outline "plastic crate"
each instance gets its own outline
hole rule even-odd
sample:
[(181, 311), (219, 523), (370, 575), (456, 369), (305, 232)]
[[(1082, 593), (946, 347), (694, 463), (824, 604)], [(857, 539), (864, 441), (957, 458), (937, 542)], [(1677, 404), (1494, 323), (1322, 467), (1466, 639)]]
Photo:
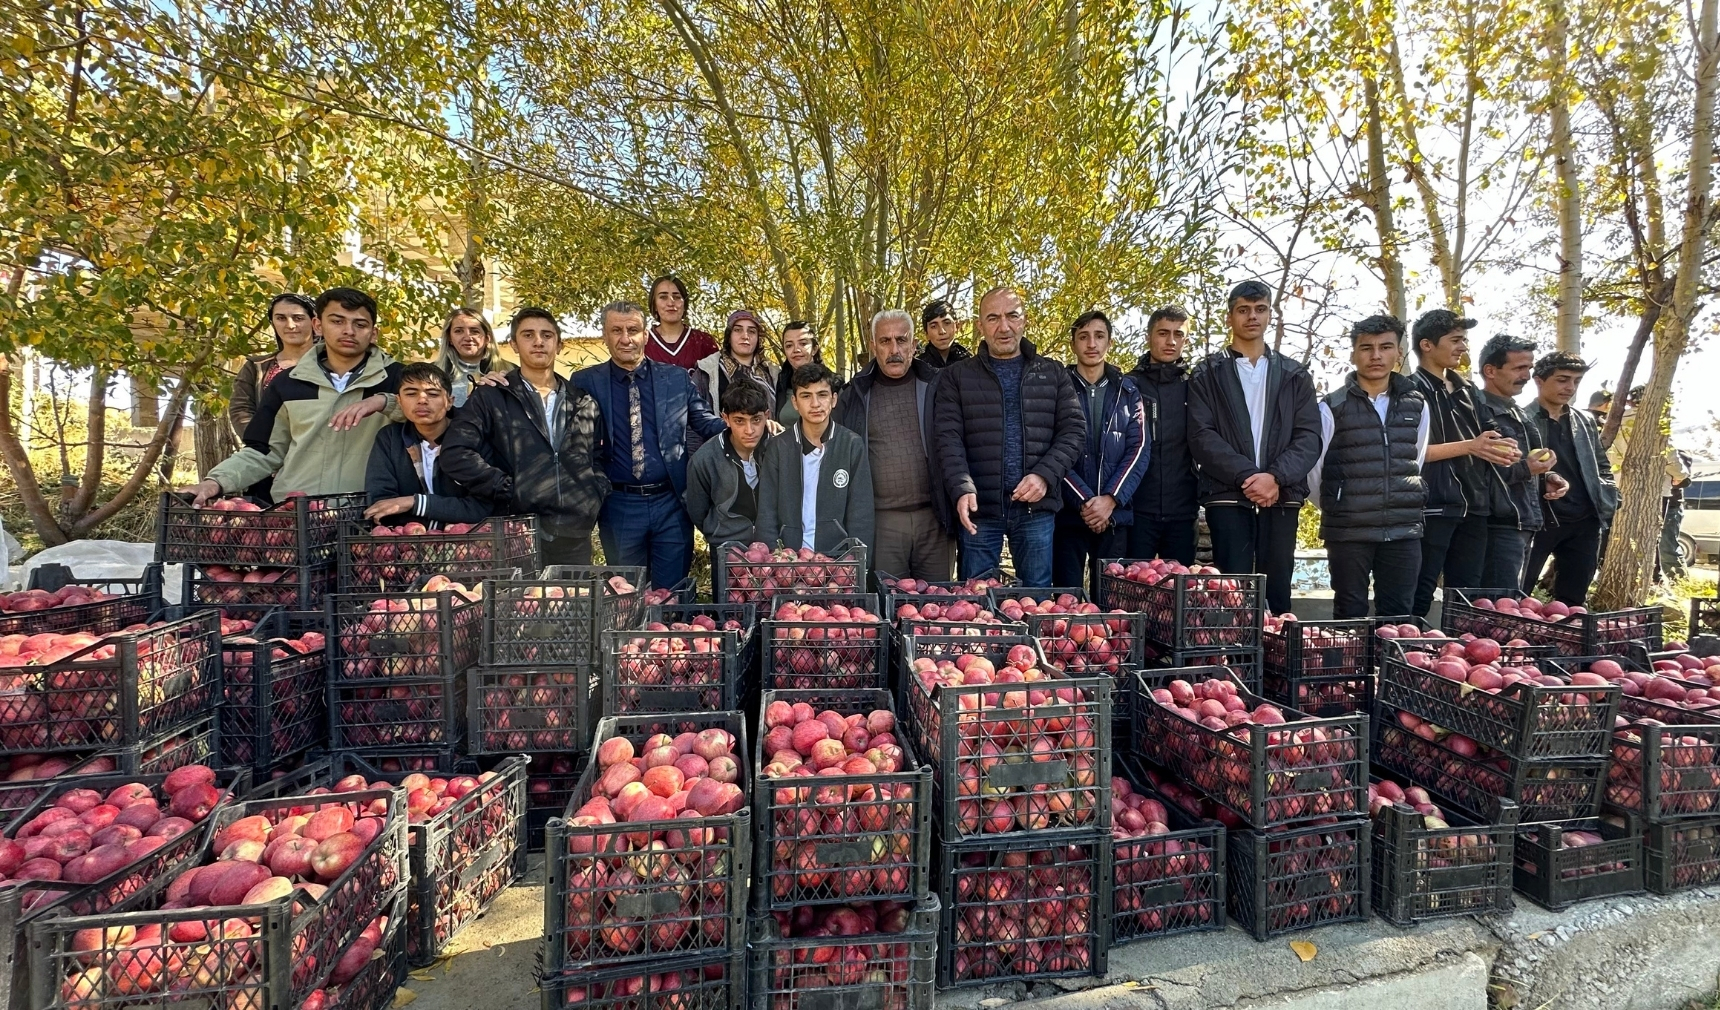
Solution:
[(787, 601), (827, 607), (835, 605), (860, 607), (876, 617), (880, 608), (875, 593), (804, 593), (791, 596), (778, 594), (769, 602), (770, 613), (761, 614), (759, 642), (761, 673), (761, 689), (867, 689), (887, 687), (890, 636), (889, 625), (882, 621), (839, 624), (827, 621), (778, 621), (772, 615)]
[(843, 937), (836, 958), (825, 961), (823, 951), (830, 947), (830, 936), (781, 937), (781, 924), (772, 916), (760, 916), (751, 923), (749, 1010), (842, 1010), (865, 1007), (880, 1010), (931, 1010), (934, 1003), (940, 906), (936, 896), (929, 896), (910, 907), (905, 929), (889, 933), (877, 931)]
[[(1103, 976), (1107, 970), (1107, 930), (1111, 916), (1112, 880), (1112, 843), (1107, 831), (1063, 831), (1034, 836), (1000, 837), (965, 843), (940, 842), (937, 847), (939, 900), (942, 907), (938, 956), (938, 988), (1079, 976)], [(1016, 939), (998, 939), (1014, 930)]]
[[(1447, 678), (1431, 670), (1411, 664), (1407, 657), (1418, 652), (1435, 660), (1442, 640), (1398, 640), (1388, 643), (1380, 667), (1378, 696), (1381, 703), (1411, 714), (1508, 756), (1526, 760), (1605, 757), (1610, 751), (1612, 730), (1622, 691), (1617, 685), (1548, 687), (1521, 681), (1491, 693)], [(1501, 652), (1502, 665), (1533, 665), (1538, 658), (1533, 650), (1512, 649)]]
[(1364, 921), (1369, 915), (1370, 861), (1370, 822), (1366, 816), (1337, 819), (1333, 822), (1276, 828), (1268, 831), (1232, 830), (1227, 839), (1228, 900), (1232, 920), (1259, 941), (1296, 931), (1338, 923)]
[(402, 529), (423, 523), (407, 523), (400, 526), (372, 525), (359, 521), (342, 523), (338, 556), (338, 583), (341, 593), (383, 592), (416, 586), (432, 575), (515, 568), (533, 574), (540, 565), (536, 516), (495, 516), (478, 523), (469, 531), (454, 533), (439, 530), (413, 535), (375, 535), (373, 529)]
[(1226, 924), (1225, 829), (1221, 823), (1195, 819), (1151, 788), (1143, 768), (1123, 761), (1133, 791), (1165, 806), (1167, 832), (1144, 837), (1112, 838), (1114, 892), (1108, 941), (1113, 948), (1141, 940), (1199, 931), (1222, 931)]
[(1279, 631), (1263, 629), (1261, 694), (1310, 715), (1322, 716), (1371, 711), (1375, 687), (1372, 671), (1373, 629), (1370, 619), (1352, 620), (1306, 621), (1285, 622)]
[(221, 765), (221, 741), (219, 713), (213, 711), (166, 732), (158, 737), (135, 745), (106, 749), (100, 753), (114, 761), (117, 771), (128, 774), (162, 774), (190, 764)]
[[(225, 764), (249, 766), (263, 773), (323, 742), (326, 734), (327, 669), (326, 614), (319, 612), (276, 612), (266, 616), (254, 630), (245, 635), (251, 642), (229, 637), (222, 642), (224, 693), (222, 709), (221, 755)], [(278, 639), (300, 639), (309, 632), (325, 639), (324, 647), (302, 654), (279, 645)]]
[(397, 899), (394, 908), (388, 911), (383, 941), (376, 949), (382, 953), (368, 961), (353, 978), (343, 985), (323, 990), (327, 996), (322, 1010), (390, 1010), (394, 1006), (395, 992), (406, 980), (408, 968), (406, 945), (409, 930), (405, 922), (403, 899)]
[[(556, 565), (546, 567), (539, 576), (546, 580), (569, 580), (595, 582), (603, 585), (606, 591), (600, 595), (596, 616), (597, 631), (612, 630), (624, 630), (637, 626), (648, 606), (646, 598), (649, 591), (646, 568), (641, 566), (599, 566)], [(635, 588), (630, 592), (616, 590), (608, 584), (614, 577), (619, 577)], [(691, 579), (682, 582), (684, 588)]]
[[(706, 616), (718, 625), (718, 630), (651, 630), (647, 628), (602, 632), (603, 659), (600, 681), (600, 711), (604, 716), (644, 712), (726, 711), (740, 709), (749, 700), (757, 661), (756, 610), (750, 605), (718, 605), (654, 608), (647, 615), (647, 625), (686, 624), (691, 617)], [(735, 621), (739, 629), (722, 630), (723, 623)]]
[(595, 722), (594, 670), (578, 665), (530, 668), (477, 666), (466, 674), (465, 704), (469, 754), (490, 754), (567, 751), (584, 753), (589, 747)]
[(1148, 635), (1177, 649), (1233, 647), (1258, 648), (1261, 643), (1265, 575), (1237, 574), (1168, 575), (1155, 584), (1135, 582), (1109, 571), (1110, 564), (1126, 567), (1130, 562), (1123, 559), (1102, 559), (1098, 593), (1100, 606), (1145, 614)]
[(179, 610), (169, 609), (158, 626), (108, 635), (53, 663), (14, 668), (9, 687), (0, 695), (0, 753), (64, 752), (145, 743), (213, 710), (218, 700), (220, 679), (219, 615), (208, 611), (181, 616)]
[[(1204, 669), (1150, 670), (1137, 671), (1133, 687), (1134, 751), (1164, 768), (1253, 827), (1268, 828), (1315, 817), (1366, 813), (1368, 770), (1368, 715), (1360, 713), (1317, 718), (1283, 707), (1284, 726), (1243, 724), (1217, 731), (1178, 715), (1173, 709), (1154, 700), (1151, 692), (1202, 676)], [(1221, 670), (1214, 679), (1229, 679), (1250, 711), (1267, 701), (1248, 691), (1238, 679)]]
[(1170, 668), (1213, 667), (1228, 668), (1237, 679), (1248, 685), (1252, 692), (1261, 693), (1263, 678), (1263, 654), (1261, 649), (1177, 649), (1149, 637), (1145, 643), (1143, 669), (1158, 667)]
[[(8, 776), (0, 782), (0, 831), (10, 826), (16, 814), (27, 808), (43, 793), (58, 786), (59, 780), (114, 771), (118, 767), (112, 757), (93, 753), (85, 755), (20, 755), (11, 759), (0, 757), (0, 769)], [(47, 771), (41, 778), (11, 778), (11, 773), (20, 772), (25, 768), (33, 768), (32, 775)], [(17, 758), (27, 758), (27, 763), (17, 764)], [(43, 769), (43, 764), (50, 761), (51, 765)]]
[[(859, 540), (850, 539), (842, 542), (825, 561), (799, 559), (757, 562), (744, 560), (744, 553), (750, 545), (727, 541), (711, 551), (714, 601), (722, 603), (748, 603), (764, 606), (777, 592), (799, 590), (811, 592), (857, 592), (867, 584), (867, 546)], [(742, 557), (732, 556), (738, 549)]]
[[(1634, 821), (1622, 827), (1598, 817), (1524, 824), (1515, 835), (1514, 888), (1535, 903), (1556, 912), (1583, 900), (1644, 893), (1643, 835)], [(1580, 830), (1601, 834), (1602, 843), (1561, 849), (1564, 832)]]
[(310, 611), (322, 609), (327, 598), (336, 589), (335, 568), (327, 563), (315, 566), (271, 570), (267, 573), (273, 580), (268, 582), (220, 581), (206, 569), (188, 565), (184, 567), (181, 599), (187, 606), (216, 606), (229, 615), (258, 621), (271, 610)]
[(1374, 912), (1392, 924), (1407, 927), (1425, 920), (1459, 915), (1509, 911), (1514, 910), (1512, 864), (1518, 812), (1515, 803), (1502, 800), (1497, 821), (1479, 824), (1451, 811), (1444, 811), (1449, 828), (1426, 828), (1422, 816), (1403, 804), (1387, 805), (1373, 818), (1372, 861), (1372, 900)]
[[(1114, 682), (1107, 675), (1067, 678), (1039, 657), (1039, 666), (1048, 677), (1003, 694), (995, 684), (926, 687), (909, 669), (903, 672), (901, 691), (914, 740), (932, 767), (939, 832), (948, 841), (1062, 830), (1109, 829), (1111, 825), (1112, 697)], [(1002, 670), (1008, 653), (1019, 646), (1038, 652), (1031, 638), (909, 637), (903, 661), (955, 659), (964, 654), (982, 656)], [(988, 741), (997, 752), (986, 751)]]
[(467, 707), (467, 682), (464, 673), (445, 676), (380, 678), (364, 680), (330, 681), (328, 688), (328, 741), (332, 750), (361, 750), (407, 746), (462, 746), (465, 738)]
[(1605, 655), (1623, 651), (1628, 642), (1642, 642), (1651, 652), (1660, 649), (1663, 639), (1663, 612), (1658, 606), (1597, 613), (1574, 614), (1555, 623), (1475, 606), (1475, 600), (1507, 598), (1521, 601), (1529, 595), (1519, 589), (1447, 588), (1443, 591), (1440, 628), (1452, 637), (1467, 633), (1504, 642), (1516, 638), (1552, 647), (1558, 655), (1573, 656)]
[(1687, 888), (1720, 884), (1720, 816), (1707, 819), (1648, 824), (1644, 833), (1644, 883), (1650, 892), (1663, 895)]
[(966, 580), (945, 581), (908, 579), (879, 571), (874, 573), (874, 582), (879, 593), (887, 595), (897, 593), (934, 596), (947, 594), (983, 597), (987, 591), (995, 586), (1006, 587), (1018, 585), (1018, 581), (1010, 574), (999, 568), (994, 568)]
[(192, 507), (190, 494), (163, 492), (158, 515), (156, 559), (163, 562), (202, 565), (289, 567), (331, 564), (343, 523), (360, 521), (368, 504), (363, 493), (347, 493), (310, 497), (297, 495), (263, 511), (229, 511)]
[(1618, 728), (1613, 736), (1612, 757), (1607, 776), (1606, 803), (1647, 820), (1659, 822), (1714, 816), (1720, 809), (1720, 723), (1711, 718), (1700, 723), (1663, 725), (1636, 723)]
[[(71, 633), (81, 631), (104, 634), (148, 620), (151, 615), (161, 609), (162, 573), (159, 563), (145, 567), (144, 577), (137, 579), (84, 579), (56, 580), (55, 591), (68, 586), (80, 586), (110, 594), (110, 598), (84, 603), (56, 606), (44, 610), (0, 612), (0, 637), (17, 634)], [(31, 590), (36, 588), (40, 567), (32, 575)]]
[[(764, 911), (786, 910), (805, 905), (867, 901), (917, 901), (929, 894), (932, 790), (932, 769), (918, 760), (914, 746), (906, 737), (906, 726), (898, 721), (892, 733), (903, 754), (901, 771), (842, 776), (833, 782), (813, 777), (766, 778), (765, 732), (761, 724), (753, 780), (753, 817), (757, 826), (756, 867), (753, 877), (755, 906)], [(762, 693), (760, 712), (776, 702), (808, 705), (817, 713), (833, 711), (842, 716), (894, 709), (889, 693), (881, 690), (777, 690)]]
[[(649, 966), (671, 956), (744, 951), (753, 823), (749, 806), (730, 814), (618, 825), (575, 823), (575, 811), (589, 799), (600, 774), (595, 762), (588, 766), (573, 794), (565, 819), (552, 820), (546, 828), (545, 975), (623, 964)], [(595, 747), (612, 737), (629, 738), (638, 750), (649, 736), (672, 725), (683, 730), (722, 728), (734, 736), (736, 765), (748, 770), (745, 730), (741, 712), (688, 715), (668, 725), (651, 715), (605, 717), (599, 724)], [(638, 857), (625, 851), (655, 831), (666, 832), (660, 855), (663, 876), (644, 882), (637, 875)], [(737, 784), (746, 792), (745, 772)]]
[[(77, 930), (154, 926), (165, 936), (176, 922), (249, 919), (254, 924), (245, 937), (224, 936), (211, 941), (162, 943), (162, 957), (168, 965), (209, 955), (228, 963), (251, 964), (250, 973), (205, 987), (191, 982), (177, 994), (188, 1000), (203, 999), (217, 1006), (295, 1007), (326, 980), (341, 955), (367, 925), (394, 905), (403, 892), (406, 870), (405, 797), (396, 790), (368, 790), (342, 794), (341, 800), (362, 809), (379, 800), (383, 806), (384, 828), (316, 902), (308, 902), (298, 893), (256, 905), (151, 910), (157, 891), (144, 892), (100, 915), (55, 916), (37, 920), (29, 925), (32, 1005), (41, 1010), (83, 1010), (127, 1004), (127, 997), (109, 992), (98, 1003), (68, 998), (62, 991), (62, 982), (84, 970), (84, 961), (115, 978), (136, 978), (135, 969), (123, 959), (124, 952), (105, 951), (92, 956), (74, 949)], [(217, 828), (246, 816), (259, 815), (278, 821), (296, 810), (313, 811), (327, 796), (248, 801), (220, 808), (212, 816)], [(206, 842), (196, 865), (214, 861), (210, 843)], [(154, 882), (165, 888), (172, 879), (164, 874)], [(211, 943), (212, 952), (199, 949), (200, 942)]]
[(641, 963), (615, 967), (586, 969), (542, 978), (539, 982), (544, 1010), (575, 1008), (582, 1010), (741, 1010), (745, 1006), (746, 956), (743, 950), (716, 955), (672, 958), (663, 963)]
[(327, 607), (330, 648), (329, 679), (331, 686), (351, 683), (432, 677), (452, 678), (478, 663), (485, 604), (449, 589), (437, 592), (336, 594), (328, 598)]
[(1101, 672), (1116, 678), (1125, 668), (1139, 668), (1145, 664), (1146, 636), (1144, 615), (1112, 612), (1080, 615), (1024, 615), (1028, 635), (1037, 639), (1046, 658), (1062, 667), (1072, 677)]
[(1699, 598), (1690, 599), (1690, 612), (1688, 630), (1689, 635), (1693, 637), (1699, 634), (1720, 635), (1720, 598), (1715, 597)]
[(599, 633), (634, 615), (640, 594), (636, 591), (617, 601), (615, 592), (602, 581), (589, 578), (549, 578), (493, 581), (485, 584), (482, 655), (485, 666), (580, 666), (595, 673), (600, 661)]
[(571, 753), (528, 754), (526, 815), (527, 845), (530, 851), (544, 851), (546, 826), (550, 821), (564, 816), (587, 764), (587, 755)]
[(1476, 821), (1489, 821), (1496, 815), (1498, 799), (1510, 799), (1519, 806), (1521, 823), (1595, 816), (1599, 811), (1605, 785), (1607, 758), (1583, 758), (1525, 761), (1496, 753), (1465, 756), (1414, 732), (1421, 720), (1378, 702), (1371, 760), (1382, 770), (1425, 787), (1446, 799), (1443, 805)]

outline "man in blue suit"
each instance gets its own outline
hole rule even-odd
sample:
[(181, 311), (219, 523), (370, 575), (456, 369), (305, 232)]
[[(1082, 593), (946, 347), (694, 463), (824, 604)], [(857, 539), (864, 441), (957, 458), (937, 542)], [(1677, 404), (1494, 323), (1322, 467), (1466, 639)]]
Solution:
[(708, 440), (726, 429), (722, 418), (711, 411), (684, 369), (664, 366), (645, 358), (647, 334), (644, 309), (628, 301), (607, 304), (599, 317), (610, 361), (575, 371), (572, 382), (595, 399), (601, 412), (596, 458), (612, 489), (599, 515), (599, 533), (606, 561), (611, 565), (644, 566), (654, 587), (669, 588), (684, 580), (690, 569), (693, 544), (692, 525), (683, 503), (687, 480), (686, 436), (689, 427)]

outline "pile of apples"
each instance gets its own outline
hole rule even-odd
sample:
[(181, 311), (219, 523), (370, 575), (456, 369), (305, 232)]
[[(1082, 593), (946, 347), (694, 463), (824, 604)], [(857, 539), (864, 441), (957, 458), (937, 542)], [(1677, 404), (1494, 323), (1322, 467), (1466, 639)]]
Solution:
[(110, 594), (96, 588), (77, 584), (70, 584), (52, 592), (34, 589), (13, 593), (0, 593), (0, 613), (26, 613), (85, 604), (118, 598), (117, 594)]
[(780, 939), (829, 940), (816, 946), (804, 943), (755, 946), (754, 953), (769, 970), (769, 1010), (796, 1010), (799, 995), (820, 988), (866, 986), (882, 996), (881, 1010), (908, 1010), (912, 973), (911, 944), (879, 938), (902, 934), (912, 926), (912, 909), (906, 904), (889, 900), (825, 906), (800, 905), (792, 911), (773, 912)]
[[(1453, 610), (1451, 614), (1452, 627), (1477, 634), (1508, 638), (1518, 634), (1534, 639), (1537, 625), (1561, 625), (1571, 628), (1549, 644), (1555, 644), (1568, 651), (1591, 644), (1572, 638), (1581, 622), (1575, 619), (1589, 612), (1581, 605), (1569, 606), (1556, 600), (1544, 603), (1532, 597), (1517, 599), (1507, 596), (1495, 598), (1478, 597), (1468, 600), (1471, 609)], [(1595, 644), (1618, 643), (1649, 637), (1651, 611), (1599, 615), (1594, 624)], [(1484, 611), (1499, 615), (1500, 620), (1494, 620)], [(1524, 621), (1536, 623), (1527, 626)]]
[[(31, 783), (42, 783), (67, 773), (82, 760), (82, 756), (23, 753), (0, 758), (0, 824), (8, 822), (18, 813), (27, 808), (46, 788)], [(111, 773), (117, 769), (112, 757), (100, 756), (91, 760), (88, 766), (79, 769), (78, 775)]]
[(1017, 622), (1023, 621), (1026, 615), (1087, 614), (1100, 613), (1100, 607), (1082, 600), (1073, 594), (1065, 593), (1040, 599), (1027, 593), (1003, 599), (997, 606), (1006, 619)]
[(744, 642), (746, 630), (737, 619), (727, 618), (720, 624), (708, 614), (694, 614), (689, 621), (647, 622), (638, 634), (621, 643), (613, 665), (616, 690), (616, 715), (642, 710), (642, 698), (650, 696), (639, 688), (700, 688), (696, 710), (715, 711), (724, 707), (724, 698), (727, 632)]
[[(775, 899), (788, 899), (795, 895), (855, 897), (906, 894), (911, 888), (914, 834), (921, 798), (914, 780), (882, 781), (877, 776), (899, 773), (910, 760), (896, 740), (896, 715), (888, 708), (844, 716), (831, 710), (816, 712), (809, 703), (773, 700), (764, 707), (761, 753), (769, 757), (760, 774), (772, 780), (815, 780), (799, 785), (784, 784), (773, 789), (767, 831), (773, 845), (769, 873)], [(843, 781), (851, 776), (866, 779), (852, 784)]]
[(1595, 675), (1619, 686), (1624, 693), (1620, 715), (1615, 719), (1611, 763), (1608, 769), (1607, 798), (1613, 805), (1642, 814), (1647, 757), (1646, 740), (1658, 734), (1659, 763), (1658, 774), (1659, 816), (1705, 814), (1720, 806), (1720, 698), (1705, 689), (1671, 675), (1677, 673), (1703, 674), (1672, 660), (1655, 661), (1666, 666), (1652, 674), (1624, 668), (1618, 660), (1602, 658), (1591, 661), (1572, 674), (1573, 683), (1578, 676)]
[(1132, 655), (1136, 639), (1130, 620), (1135, 616), (1116, 610), (1101, 614), (1095, 605), (1083, 603), (1079, 616), (1057, 616), (1040, 622), (1038, 628), (1039, 644), (1047, 660), (1060, 665), (1066, 675), (1077, 676), (1090, 672), (1100, 672), (1116, 676)]
[[(903, 603), (897, 606), (895, 613), (897, 631), (906, 635), (955, 634), (962, 635), (1002, 635), (1008, 630), (1003, 622), (996, 614), (973, 600), (956, 599), (946, 602), (923, 601), (919, 603)], [(974, 625), (986, 625), (982, 629)]]
[(518, 520), (502, 520), (504, 540), (502, 559), (497, 557), (492, 523), (499, 520), (486, 520), (475, 524), (453, 523), (438, 529), (416, 521), (397, 526), (377, 525), (364, 537), (343, 538), (343, 546), (354, 565), (352, 572), (356, 585), (373, 587), (404, 586), (413, 584), (430, 570), (478, 571), (497, 567), (497, 563), (532, 555), (532, 527)]
[(1402, 624), (1382, 624), (1374, 630), (1374, 635), (1381, 640), (1406, 639), (1442, 639), (1447, 637), (1444, 632), (1436, 628), (1429, 629), (1424, 631), (1418, 625), (1410, 623)]
[(718, 602), (768, 604), (779, 591), (798, 589), (805, 590), (854, 591), (860, 584), (859, 562), (851, 559), (834, 559), (806, 548), (773, 550), (764, 542), (755, 542), (749, 545), (730, 544), (723, 547), (727, 581), (724, 600)]
[(337, 614), (335, 634), (340, 648), (332, 671), (341, 681), (385, 677), (437, 676), (444, 671), (440, 631), (441, 610), (439, 594), (447, 590), (457, 597), (453, 614), (456, 649), (479, 633), (482, 609), (465, 605), (482, 600), (482, 585), (470, 588), (443, 575), (431, 576), (419, 593), (381, 597), (370, 602), (364, 615)]
[[(1598, 673), (1578, 670), (1567, 678), (1543, 671), (1531, 662), (1511, 666), (1502, 662), (1507, 650), (1521, 649), (1528, 644), (1519, 638), (1501, 645), (1489, 638), (1459, 639), (1444, 643), (1436, 654), (1420, 649), (1402, 649), (1402, 664), (1387, 662), (1382, 680), (1382, 695), (1390, 699), (1399, 694), (1393, 687), (1398, 681), (1456, 705), (1472, 707), (1505, 726), (1515, 726), (1523, 704), (1532, 704), (1537, 708), (1530, 733), (1588, 729), (1596, 721), (1593, 706), (1609, 704), (1608, 681)], [(1574, 688), (1567, 692), (1531, 696), (1511, 689), (1520, 683), (1543, 688)], [(1455, 699), (1434, 678), (1462, 685)], [(1457, 741), (1446, 745), (1460, 751), (1465, 739), (1457, 734)], [(1511, 741), (1490, 741), (1504, 745)], [(1561, 756), (1603, 756), (1570, 754)]]
[[(1039, 666), (1039, 656), (1031, 646), (1014, 645), (1008, 651), (1001, 669), (985, 656), (967, 654), (941, 660), (918, 656), (909, 667), (915, 686), (907, 692), (920, 746), (930, 755), (944, 795), (957, 794), (957, 824), (952, 827), (963, 836), (1082, 826), (1093, 823), (1100, 803), (1109, 803), (1108, 784), (1098, 782), (1097, 751), (1108, 745), (1109, 722), (1087, 690), (1064, 686)], [(947, 717), (957, 720), (957, 754), (941, 754), (941, 720)]]
[(883, 628), (881, 617), (858, 606), (851, 607), (841, 603), (825, 606), (787, 601), (774, 613), (769, 646), (772, 650), (766, 687), (780, 688), (869, 688), (881, 686), (886, 671), (882, 669), (878, 646)]
[(1504, 615), (1549, 623), (1557, 623), (1575, 615), (1582, 615), (1588, 612), (1583, 605), (1568, 605), (1556, 600), (1544, 603), (1532, 597), (1525, 597), (1520, 600), (1512, 597), (1502, 597), (1496, 598), (1478, 597), (1470, 600), (1470, 605), (1477, 610), (1493, 611)]
[[(1172, 560), (1156, 559), (1108, 563), (1102, 571), (1110, 603), (1147, 616), (1148, 634), (1155, 639), (1181, 647), (1197, 647), (1235, 645), (1253, 646), (1258, 628), (1255, 609), (1259, 604), (1259, 591), (1253, 585), (1235, 577), (1226, 577), (1217, 567), (1197, 565), (1189, 567)], [(1177, 627), (1176, 591), (1184, 593), (1183, 626)]]
[[(588, 798), (567, 821), (563, 956), (565, 963), (719, 947), (728, 942), (729, 888), (749, 870), (735, 862), (731, 820), (714, 821), (747, 807), (735, 737), (726, 730), (711, 728), (674, 737), (659, 733), (639, 742), (618, 735), (599, 742)], [(657, 911), (664, 897), (672, 896), (673, 908)]]
[[(1296, 723), (1317, 721), (1243, 693), (1232, 679), (1214, 678), (1194, 683), (1178, 678), (1150, 692), (1154, 705), (1143, 707), (1149, 722), (1140, 737), (1148, 757), (1173, 770), (1197, 789), (1258, 824), (1279, 824), (1297, 819), (1355, 812), (1357, 779), (1367, 773), (1365, 746), (1348, 725), (1325, 725), (1298, 727)], [(1256, 733), (1265, 733), (1265, 768), (1254, 767), (1252, 742)], [(1265, 809), (1253, 809), (1253, 784), (1264, 775)]]
[(1138, 790), (1126, 777), (1114, 776), (1112, 782), (1114, 872), (1113, 921), (1117, 940), (1206, 924), (1220, 911), (1215, 866), (1215, 852), (1208, 835), (1153, 841), (1157, 837), (1171, 834), (1170, 816), (1162, 799)]
[(1621, 662), (1611, 659), (1596, 660), (1585, 664), (1585, 671), (1600, 675), (1608, 683), (1617, 684), (1626, 698), (1639, 697), (1665, 705), (1695, 711), (1720, 708), (1720, 691), (1713, 690), (1715, 681), (1720, 678), (1720, 657), (1696, 657), (1684, 652), (1673, 657), (1652, 660), (1652, 673), (1625, 669)]
[(989, 978), (1090, 971), (1097, 930), (1094, 902), (1099, 855), (1094, 844), (1059, 846), (1029, 851), (983, 851), (966, 853), (957, 860), (951, 885), (953, 921), (952, 982)]
[[(1577, 865), (1567, 866), (1559, 871), (1559, 880), (1569, 880), (1609, 873), (1621, 873), (1630, 869), (1629, 863), (1623, 859), (1589, 863), (1581, 862)], [(1604, 844), (1608, 841), (1600, 832), (1583, 829), (1564, 828), (1559, 833), (1558, 851), (1588, 848)], [(1520, 838), (1531, 843), (1531, 849), (1539, 849), (1540, 831), (1533, 827), (1526, 827), (1519, 830)], [(1519, 857), (1516, 864), (1518, 869), (1531, 876), (1539, 876), (1537, 860)]]
[(918, 579), (882, 576), (882, 583), (887, 591), (902, 594), (936, 596), (949, 595), (982, 596), (991, 588), (1003, 588), (1006, 584), (1002, 579), (993, 577), (975, 577), (951, 586)]
[(673, 589), (655, 588), (648, 588), (642, 598), (642, 604), (647, 607), (658, 606), (671, 602), (675, 594)]

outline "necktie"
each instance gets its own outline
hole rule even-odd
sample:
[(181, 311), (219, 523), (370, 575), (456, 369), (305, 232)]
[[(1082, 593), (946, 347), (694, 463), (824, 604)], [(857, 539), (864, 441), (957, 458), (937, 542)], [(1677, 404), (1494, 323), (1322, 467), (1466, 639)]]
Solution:
[(645, 470), (645, 449), (643, 439), (643, 432), (641, 402), (637, 376), (630, 375), (628, 382), (629, 421), (631, 433), (632, 476), (637, 480), (642, 478)]

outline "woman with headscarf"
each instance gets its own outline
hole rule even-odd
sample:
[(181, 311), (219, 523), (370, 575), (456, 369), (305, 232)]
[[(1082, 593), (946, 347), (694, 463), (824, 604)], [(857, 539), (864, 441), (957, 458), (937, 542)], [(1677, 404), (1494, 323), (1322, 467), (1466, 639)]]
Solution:
[[(763, 323), (751, 309), (740, 309), (730, 314), (725, 326), (721, 350), (698, 361), (692, 373), (695, 384), (710, 405), (719, 404), (730, 383), (738, 378), (755, 382), (763, 389), (771, 403), (770, 413), (774, 415), (778, 369), (768, 361), (763, 348), (765, 332)], [(696, 450), (696, 445), (689, 444), (689, 452)]]
[(495, 341), (491, 324), (476, 308), (460, 307), (451, 313), (444, 325), (440, 352), (434, 364), (449, 377), (455, 409), (465, 404), (474, 383), (496, 370)]
[(291, 370), (316, 343), (314, 302), (297, 293), (282, 293), (273, 298), (269, 307), (269, 322), (278, 347), (275, 352), (247, 359), (236, 376), (228, 410), (228, 418), (236, 438), (242, 439), (264, 389), (281, 372)]

